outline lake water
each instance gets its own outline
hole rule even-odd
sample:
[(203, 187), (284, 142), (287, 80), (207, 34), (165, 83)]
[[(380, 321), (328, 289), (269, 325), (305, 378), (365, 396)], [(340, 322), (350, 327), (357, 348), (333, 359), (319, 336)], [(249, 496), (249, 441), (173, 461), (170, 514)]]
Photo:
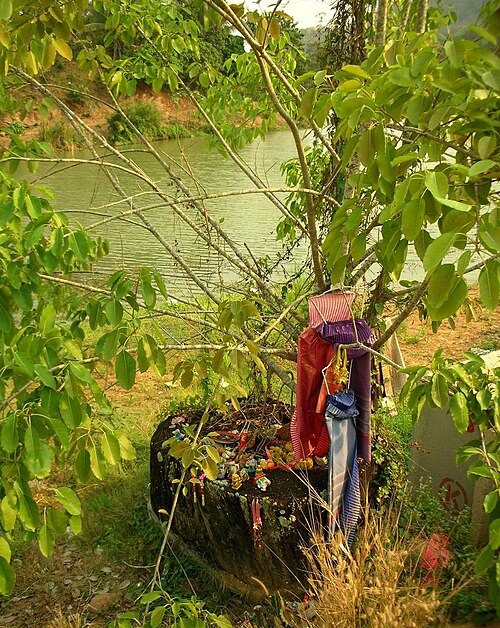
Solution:
[[(122, 201), (104, 174), (95, 165), (79, 164), (70, 168), (61, 166), (41, 168), (34, 178), (52, 189), (57, 196), (56, 207), (87, 227), (104, 218), (128, 209), (128, 205)], [(206, 208), (235, 243), (256, 259), (267, 257), (271, 265), (275, 263), (283, 245), (274, 238), (276, 225), (281, 216), (279, 211), (262, 193), (206, 200)], [(162, 275), (173, 293), (194, 288), (193, 283), (157, 240), (147, 231), (136, 216), (132, 216), (126, 221), (113, 221), (93, 230), (110, 241), (110, 255), (99, 263), (97, 271), (107, 272), (124, 267), (131, 269), (147, 266), (156, 268)], [(254, 185), (234, 163), (209, 147), (208, 137), (202, 137), (158, 142), (154, 145), (181, 175), (195, 194), (216, 193), (253, 189)], [(215, 287), (238, 279), (237, 272), (193, 232), (168, 206), (147, 209), (147, 216), (154, 226), (204, 283)], [(291, 134), (285, 131), (269, 133), (265, 141), (259, 140), (239, 151), (241, 156), (269, 187), (279, 188), (285, 185), (280, 170), (280, 163), (295, 156), (295, 148)], [(172, 193), (168, 178), (161, 165), (150, 155), (136, 150), (128, 155), (168, 193)], [(120, 184), (130, 194), (140, 194), (135, 202), (142, 207), (158, 203), (159, 199), (149, 192), (145, 183), (121, 173)], [(423, 275), (420, 262), (410, 247), (403, 279), (421, 279)], [(305, 260), (307, 252), (303, 246), (294, 250), (293, 256), (285, 262), (288, 270), (292, 270)], [(89, 153), (76, 151), (73, 156), (77, 158), (89, 158)], [(201, 224), (201, 217), (192, 209), (190, 215)], [(469, 282), (477, 280), (477, 273), (468, 277)], [(437, 228), (432, 224), (431, 231), (437, 235)], [(277, 279), (285, 275), (278, 273)]]
[[(80, 164), (70, 167), (41, 168), (34, 178), (52, 189), (57, 197), (55, 206), (87, 227), (103, 218), (130, 209), (125, 202), (105, 207), (120, 200), (108, 179), (95, 165)], [(237, 245), (249, 248), (256, 259), (268, 256), (273, 263), (282, 246), (275, 238), (276, 225), (281, 216), (280, 212), (263, 194), (241, 195), (205, 201), (207, 209)], [(208, 138), (204, 136), (179, 140), (169, 140), (155, 143), (155, 148), (176, 162), (175, 171), (181, 174), (195, 194), (227, 192), (252, 189), (254, 185), (231, 159), (226, 159), (209, 146)], [(130, 216), (132, 222), (116, 221), (98, 227), (94, 232), (110, 241), (110, 255), (99, 263), (98, 270), (109, 271), (123, 266), (131, 269), (143, 266), (155, 267), (173, 287), (179, 289), (187, 285), (182, 272), (158, 242), (140, 223), (138, 217)], [(189, 227), (166, 206), (147, 210), (147, 216), (161, 234), (189, 264), (204, 282), (219, 284), (221, 276), (230, 281), (237, 279), (237, 274), (221, 262), (218, 255), (209, 249)], [(279, 188), (285, 186), (280, 170), (280, 163), (295, 156), (293, 139), (287, 131), (269, 133), (265, 141), (257, 141), (241, 150), (240, 155), (259, 175), (268, 187)], [(168, 178), (161, 166), (151, 155), (135, 151), (130, 157), (154, 180), (171, 194)], [(145, 193), (136, 200), (141, 207), (158, 202), (158, 198), (147, 192), (146, 185), (120, 175), (121, 184), (128, 193)], [(306, 252), (303, 247), (296, 252), (295, 258), (298, 264), (305, 259)], [(77, 158), (89, 158), (89, 153), (76, 151), (72, 155)]]

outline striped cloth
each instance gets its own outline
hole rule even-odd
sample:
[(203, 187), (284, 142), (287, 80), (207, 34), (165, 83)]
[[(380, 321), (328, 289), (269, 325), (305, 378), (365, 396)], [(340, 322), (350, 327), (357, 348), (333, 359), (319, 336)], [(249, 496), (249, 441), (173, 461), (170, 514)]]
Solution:
[(334, 293), (328, 293), (313, 297), (308, 300), (309, 318), (309, 322), (310, 326), (315, 327), (325, 322), (332, 322), (345, 320), (351, 318), (351, 307), (356, 295), (351, 292), (344, 293), (342, 292), (336, 292)]
[(360, 511), (360, 498), (359, 473), (357, 459), (356, 428), (354, 415), (355, 411), (351, 408), (348, 415), (335, 403), (334, 395), (328, 396), (325, 420), (330, 438), (329, 459), (328, 494), (329, 516), (329, 531), (331, 535), (339, 529), (345, 536), (349, 545), (353, 542)]

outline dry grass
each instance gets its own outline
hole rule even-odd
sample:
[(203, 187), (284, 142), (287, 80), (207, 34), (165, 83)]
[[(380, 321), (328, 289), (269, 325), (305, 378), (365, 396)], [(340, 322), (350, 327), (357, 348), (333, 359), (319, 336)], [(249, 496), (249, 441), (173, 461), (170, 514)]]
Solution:
[(366, 518), (368, 523), (359, 530), (357, 539), (352, 549), (352, 554), (346, 551), (343, 539), (339, 537), (328, 542), (321, 536), (315, 538), (312, 546), (305, 551), (311, 566), (310, 587), (314, 597), (317, 615), (313, 625), (326, 628), (331, 626), (351, 628), (363, 625), (369, 628), (420, 628), (433, 625), (439, 617), (439, 610), (442, 605), (433, 586), (422, 587), (419, 566), (424, 546), (422, 540), (411, 536), (408, 530), (398, 534), (398, 513), (393, 510), (389, 512), (370, 512)]
[(83, 618), (79, 613), (66, 615), (61, 609), (57, 609), (55, 613), (53, 618), (47, 626), (47, 628), (84, 628), (89, 625)]

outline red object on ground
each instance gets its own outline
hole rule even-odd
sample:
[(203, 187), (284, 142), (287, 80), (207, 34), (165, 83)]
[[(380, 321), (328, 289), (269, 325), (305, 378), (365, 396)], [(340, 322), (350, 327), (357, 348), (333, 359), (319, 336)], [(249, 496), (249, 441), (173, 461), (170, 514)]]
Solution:
[(450, 549), (450, 541), (449, 537), (439, 532), (433, 532), (426, 546), (420, 566), (420, 568), (429, 572), (423, 580), (421, 584), (439, 583), (432, 572), (445, 567), (449, 562), (452, 556)]

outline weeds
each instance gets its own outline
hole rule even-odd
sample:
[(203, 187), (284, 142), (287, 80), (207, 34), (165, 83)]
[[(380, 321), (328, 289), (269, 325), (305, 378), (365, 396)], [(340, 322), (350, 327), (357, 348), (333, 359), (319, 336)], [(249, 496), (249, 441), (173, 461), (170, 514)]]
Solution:
[(39, 140), (47, 143), (55, 150), (68, 151), (77, 148), (82, 148), (84, 145), (84, 141), (73, 129), (69, 124), (62, 120), (57, 120), (52, 123), (42, 123), (38, 137)]

